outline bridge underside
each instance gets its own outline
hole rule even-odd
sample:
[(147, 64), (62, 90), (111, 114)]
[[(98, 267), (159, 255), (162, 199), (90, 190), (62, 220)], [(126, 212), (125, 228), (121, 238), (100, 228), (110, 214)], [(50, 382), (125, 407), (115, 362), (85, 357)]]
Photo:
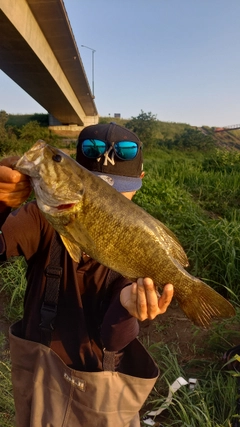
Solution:
[[(98, 116), (86, 76), (62, 2), (58, 0), (40, 0), (19, 0), (15, 3), (16, 7), (11, 9), (10, 2), (0, 0), (0, 26), (1, 30), (0, 45), (0, 66), (3, 71), (62, 124), (75, 124), (81, 126), (97, 122)], [(34, 14), (37, 16), (38, 22), (36, 20)]]

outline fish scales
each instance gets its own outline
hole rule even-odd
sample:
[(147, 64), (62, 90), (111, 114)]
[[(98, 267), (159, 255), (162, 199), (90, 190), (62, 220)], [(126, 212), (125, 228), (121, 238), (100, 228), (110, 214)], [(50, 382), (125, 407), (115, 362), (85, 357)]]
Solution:
[(111, 186), (81, 166), (74, 160), (61, 151), (48, 145), (43, 141), (38, 141), (30, 150), (23, 155), (16, 165), (16, 169), (30, 176), (35, 193), (38, 206), (50, 223), (60, 235), (66, 248), (73, 259), (78, 262), (83, 251), (99, 262), (133, 280), (139, 277), (151, 277), (156, 286), (162, 287), (167, 283), (172, 283), (174, 287), (174, 294), (183, 311), (195, 324), (207, 327), (212, 318), (226, 318), (234, 315), (235, 311), (232, 305), (213, 289), (197, 278), (189, 274), (185, 269), (188, 265), (187, 257), (180, 243), (176, 237), (166, 226), (112, 188)]

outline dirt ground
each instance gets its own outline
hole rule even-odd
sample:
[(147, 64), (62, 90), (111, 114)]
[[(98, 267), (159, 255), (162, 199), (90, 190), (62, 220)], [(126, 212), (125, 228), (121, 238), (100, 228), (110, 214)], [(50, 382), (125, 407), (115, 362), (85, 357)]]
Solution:
[(178, 305), (176, 300), (173, 301), (165, 314), (158, 316), (154, 321), (145, 321), (140, 324), (140, 338), (148, 344), (159, 342), (166, 344), (171, 348), (178, 349), (179, 363), (182, 364), (192, 359), (201, 357), (205, 359), (212, 358), (217, 354), (223, 353), (231, 346), (240, 344), (240, 325), (237, 317), (223, 321), (214, 321), (208, 329), (200, 328), (194, 325), (185, 315)]
[[(179, 359), (179, 363), (184, 363), (196, 356), (197, 347), (201, 347), (201, 352), (204, 357), (212, 357), (211, 352), (205, 348), (205, 344), (208, 338), (209, 330), (197, 328), (193, 324), (185, 315), (182, 310), (178, 307), (177, 302), (173, 301), (165, 314), (158, 316), (158, 318), (152, 321), (145, 321), (140, 324), (140, 338), (148, 344), (159, 342), (166, 344), (171, 348), (178, 350)], [(206, 352), (210, 353), (207, 356)]]

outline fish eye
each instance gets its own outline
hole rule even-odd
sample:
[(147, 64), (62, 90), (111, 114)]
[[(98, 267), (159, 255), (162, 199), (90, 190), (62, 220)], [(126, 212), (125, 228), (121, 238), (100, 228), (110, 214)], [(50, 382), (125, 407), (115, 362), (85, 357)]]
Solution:
[(62, 157), (62, 156), (58, 154), (56, 154), (52, 156), (52, 160), (59, 163), (60, 161), (61, 163)]

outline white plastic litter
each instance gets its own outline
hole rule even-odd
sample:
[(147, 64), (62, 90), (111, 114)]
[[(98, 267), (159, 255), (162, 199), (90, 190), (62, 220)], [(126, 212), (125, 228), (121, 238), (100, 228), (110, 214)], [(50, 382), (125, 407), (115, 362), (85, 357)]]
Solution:
[(189, 378), (188, 381), (189, 385), (189, 389), (192, 390), (194, 390), (196, 387), (198, 383), (197, 379), (193, 378)]
[(149, 426), (155, 426), (155, 423), (152, 418), (148, 418), (143, 420), (144, 424), (145, 424)]
[[(154, 417), (158, 415), (169, 406), (172, 400), (173, 394), (181, 387), (190, 383), (187, 381), (182, 377), (178, 377), (169, 387), (169, 391), (168, 396), (165, 401), (157, 410), (148, 412), (147, 416), (149, 417), (143, 420), (144, 424), (149, 425), (147, 426), (152, 426), (156, 425), (152, 418), (150, 418), (152, 416)], [(188, 379), (191, 380), (191, 384), (194, 388), (198, 380), (193, 379)]]
[(169, 387), (169, 391), (168, 396), (164, 403), (160, 406), (160, 408), (154, 411), (149, 412), (148, 415), (149, 416), (154, 416), (158, 415), (169, 406), (170, 402), (171, 404), (173, 394), (181, 387), (184, 385), (186, 385), (189, 383), (182, 377), (178, 377)]

